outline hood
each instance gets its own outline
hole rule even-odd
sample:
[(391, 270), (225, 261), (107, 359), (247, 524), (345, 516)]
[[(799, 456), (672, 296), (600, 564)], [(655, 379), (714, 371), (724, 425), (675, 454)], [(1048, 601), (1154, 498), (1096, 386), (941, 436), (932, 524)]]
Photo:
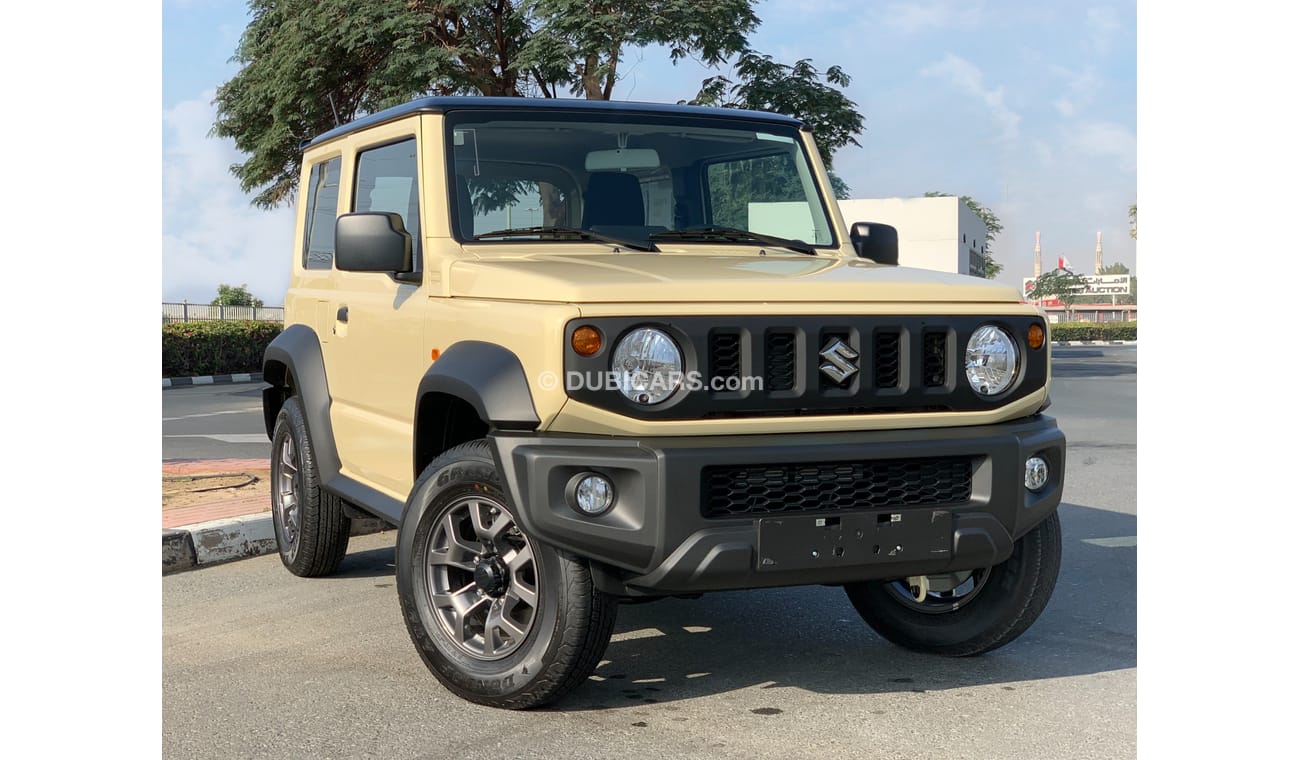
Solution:
[(817, 256), (610, 253), (583, 255), (538, 255), (522, 258), (458, 260), (449, 266), (450, 294), (454, 297), (575, 303), (645, 302), (961, 302), (969, 303), (1020, 302), (1019, 291), (1009, 286), (974, 277), (913, 268), (882, 266), (868, 261), (829, 254)]

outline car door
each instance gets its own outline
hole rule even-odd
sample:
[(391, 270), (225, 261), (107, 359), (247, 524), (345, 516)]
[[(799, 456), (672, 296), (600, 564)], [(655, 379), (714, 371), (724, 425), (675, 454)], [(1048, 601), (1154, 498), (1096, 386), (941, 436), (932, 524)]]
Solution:
[[(326, 360), (332, 400), (331, 418), (343, 474), (395, 498), (404, 501), (412, 482), (412, 420), (417, 386), (428, 364), (425, 354), (424, 327), (429, 295), (421, 277), (411, 281), (395, 278), (391, 273), (336, 271), (330, 349)], [(412, 239), (416, 272), (422, 269), (421, 166), (417, 117), (367, 131), (355, 149), (350, 178), (350, 212), (397, 212)]]

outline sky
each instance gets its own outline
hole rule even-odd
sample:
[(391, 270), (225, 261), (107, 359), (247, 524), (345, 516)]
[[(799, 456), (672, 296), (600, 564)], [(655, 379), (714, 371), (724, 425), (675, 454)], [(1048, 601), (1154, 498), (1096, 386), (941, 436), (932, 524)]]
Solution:
[[(768, 0), (755, 5), (762, 24), (751, 38), (751, 47), (788, 64), (807, 57), (821, 70), (837, 64), (853, 79), (846, 91), (864, 116), (866, 127), (858, 142), (837, 152), (833, 166), (858, 198), (911, 197), (933, 190), (971, 197), (993, 210), (1005, 227), (992, 245), (994, 258), (1006, 267), (999, 279), (1015, 286), (1032, 273), (1034, 235), (1040, 231), (1045, 262), (1064, 255), (1081, 270), (1091, 271), (1097, 232), (1102, 232), (1105, 263), (1123, 262), (1136, 273), (1135, 242), (1128, 235), (1128, 206), (1136, 201), (1136, 10), (1134, 2), (1073, 3), (948, 1)], [(162, 299), (210, 302), (219, 283), (244, 284), (269, 305), (279, 304), (288, 285), (293, 211), (289, 207), (268, 211), (254, 208), (228, 168), (243, 159), (231, 141), (210, 137), (215, 89), (238, 71), (230, 60), (248, 18), (246, 4), (237, 0), (164, 0), (162, 7)], [(690, 61), (673, 66), (664, 50), (649, 47), (625, 54), (614, 99), (672, 103), (695, 94), (701, 80), (715, 72)]]

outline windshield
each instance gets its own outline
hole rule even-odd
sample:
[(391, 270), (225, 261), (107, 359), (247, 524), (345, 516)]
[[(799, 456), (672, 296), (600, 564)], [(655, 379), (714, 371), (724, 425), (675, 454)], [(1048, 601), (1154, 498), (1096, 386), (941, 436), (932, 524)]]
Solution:
[(453, 170), (452, 218), (455, 236), (462, 242), (486, 243), (588, 239), (563, 230), (583, 230), (609, 238), (631, 241), (724, 242), (759, 245), (783, 239), (815, 246), (834, 246), (830, 221), (797, 131), (793, 126), (726, 119), (635, 114), (455, 112), (447, 115), (447, 139)]

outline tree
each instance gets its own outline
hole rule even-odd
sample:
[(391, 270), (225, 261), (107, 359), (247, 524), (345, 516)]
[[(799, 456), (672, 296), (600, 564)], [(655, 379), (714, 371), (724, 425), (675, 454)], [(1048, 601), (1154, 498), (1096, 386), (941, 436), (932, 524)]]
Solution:
[(248, 159), (231, 167), (246, 193), (258, 190), (253, 203), (267, 209), (292, 200), (297, 183), (302, 142), (363, 114), (398, 104), (422, 94), (521, 95), (520, 73), (512, 58), (528, 31), (525, 17), (511, 1), (449, 0), (437, 3), (385, 0), (357, 3), (350, 0), (249, 0), (250, 19), (233, 58), (242, 68), (217, 90), (214, 135), (231, 138)]
[(773, 111), (801, 119), (813, 129), (821, 157), (827, 168), (834, 193), (839, 200), (849, 198), (850, 187), (831, 170), (833, 154), (847, 144), (860, 145), (855, 138), (864, 130), (863, 116), (856, 110), (856, 104), (841, 91), (852, 81), (840, 66), (829, 66), (823, 74), (806, 58), (789, 66), (745, 47), (732, 67), (732, 76), (717, 75), (703, 80), (699, 93), (688, 103), (695, 105)]
[(1134, 204), (1129, 205), (1128, 214), (1130, 229), (1130, 237), (1136, 239), (1137, 235), (1136, 231), (1137, 223), (1137, 206), (1135, 202)]
[[(734, 55), (760, 66), (781, 67), (768, 57), (749, 53), (745, 38), (759, 23), (751, 0), (428, 0), (249, 0), (250, 19), (233, 58), (241, 69), (217, 90), (214, 135), (231, 138), (248, 159), (231, 167), (246, 192), (255, 192), (254, 204), (267, 209), (291, 201), (298, 181), (302, 142), (358, 116), (429, 94), (467, 94), (556, 97), (563, 90), (592, 99), (609, 99), (619, 79), (619, 64), (627, 50), (651, 44), (666, 45), (673, 62), (689, 56), (716, 67)], [(817, 110), (830, 102), (814, 98), (794, 114), (832, 131), (818, 137), (838, 146), (846, 114)], [(788, 69), (795, 74), (792, 84), (817, 72), (805, 60)], [(793, 100), (767, 98), (773, 109), (795, 108)], [(838, 67), (830, 67), (826, 78), (848, 82)]]
[[(718, 66), (726, 56), (743, 48), (746, 35), (759, 24), (750, 0), (646, 0), (642, 2), (595, 2), (591, 0), (530, 0), (527, 7), (536, 25), (534, 33), (521, 45), (520, 64), (530, 73), (541, 97), (557, 97), (561, 85), (589, 100), (610, 100), (618, 77), (618, 66), (626, 48), (658, 43), (668, 45), (672, 62), (695, 54), (705, 65)], [(537, 187), (544, 225), (556, 224), (564, 206), (559, 188), (541, 181)], [(475, 206), (484, 205), (476, 194)]]
[[(985, 260), (984, 278), (993, 279), (1003, 271), (1004, 267), (992, 258), (993, 242), (1003, 228), (998, 217), (994, 214), (992, 210), (976, 201), (972, 197), (964, 195), (958, 199), (979, 217), (986, 227)], [(935, 191), (930, 191), (925, 193), (924, 197), (952, 197), (950, 193)]]
[(609, 100), (618, 79), (618, 66), (626, 49), (654, 44), (667, 45), (672, 62), (691, 56), (713, 67), (744, 48), (747, 34), (757, 28), (759, 21), (753, 9), (753, 0), (650, 0), (628, 2), (587, 0), (531, 0), (525, 4), (534, 26), (528, 40), (521, 45), (519, 63), (531, 76), (543, 97), (556, 97), (561, 86), (590, 100)]
[(1052, 299), (1059, 300), (1068, 307), (1076, 303), (1081, 296), (1081, 291), (1087, 286), (1083, 277), (1067, 270), (1059, 268), (1050, 272), (1045, 273), (1031, 284), (1028, 296), (1036, 300), (1043, 300)]
[[(1132, 276), (1130, 282), (1130, 293), (1127, 295), (1120, 295), (1112, 296), (1113, 303), (1118, 304), (1137, 304), (1137, 278)], [(1116, 262), (1102, 267), (1100, 274), (1115, 274), (1130, 275), (1130, 270), (1124, 263)]]
[(211, 305), (240, 306), (262, 307), (265, 303), (260, 299), (256, 298), (248, 291), (246, 283), (238, 286), (233, 286), (223, 283), (218, 286), (217, 297), (211, 301)]

